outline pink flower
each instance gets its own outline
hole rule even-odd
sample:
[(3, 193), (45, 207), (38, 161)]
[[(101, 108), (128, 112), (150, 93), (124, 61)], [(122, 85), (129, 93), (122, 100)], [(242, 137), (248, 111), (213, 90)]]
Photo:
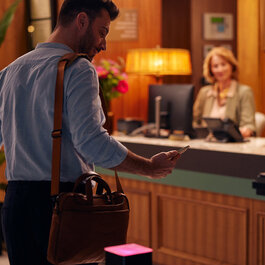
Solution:
[(118, 92), (122, 93), (126, 93), (128, 90), (128, 83), (124, 80), (120, 80), (116, 88), (115, 88)]
[(126, 73), (124, 72), (120, 75), (125, 79), (129, 78), (128, 77)]
[(111, 71), (112, 71), (114, 76), (117, 76), (119, 74), (119, 70), (115, 67), (111, 67), (110, 70)]
[(108, 74), (108, 71), (101, 66), (97, 66), (96, 69), (97, 72), (99, 77), (104, 79), (107, 78)]

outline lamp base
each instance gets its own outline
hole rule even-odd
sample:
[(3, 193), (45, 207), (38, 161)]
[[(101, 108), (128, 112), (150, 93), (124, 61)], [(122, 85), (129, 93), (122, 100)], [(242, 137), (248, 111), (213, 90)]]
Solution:
[(170, 132), (169, 131), (164, 129), (160, 129), (159, 134), (158, 136), (155, 128), (154, 130), (147, 130), (144, 134), (145, 137), (152, 138), (163, 138), (165, 139), (169, 137), (170, 136)]

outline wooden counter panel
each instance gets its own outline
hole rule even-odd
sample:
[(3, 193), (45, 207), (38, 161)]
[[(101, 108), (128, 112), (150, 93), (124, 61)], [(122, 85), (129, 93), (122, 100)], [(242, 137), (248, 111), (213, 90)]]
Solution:
[[(153, 263), (156, 265), (220, 265), (265, 265), (265, 201), (258, 200), (191, 189), (126, 178), (122, 177), (120, 179), (125, 192), (129, 197), (131, 209), (130, 221), (128, 235), (129, 242), (138, 243), (153, 248)], [(114, 177), (103, 175), (104, 179), (111, 184), (113, 189)]]
[(208, 264), (226, 264), (241, 265), (246, 264), (247, 256), (247, 210), (243, 208), (239, 208), (212, 203), (193, 200), (189, 200), (165, 195), (159, 196), (158, 213), (158, 235), (159, 253), (172, 253), (173, 256), (180, 258), (187, 254), (198, 260), (203, 260)]
[(127, 241), (132, 243), (136, 241), (141, 245), (150, 246), (151, 244), (151, 206), (151, 193), (147, 191), (143, 191), (138, 189), (131, 189), (126, 189), (126, 194), (129, 200), (130, 204), (130, 219), (129, 224)]
[(258, 224), (257, 222), (258, 228), (257, 236), (258, 244), (258, 265), (264, 265), (265, 263), (265, 227), (265, 214), (264, 212), (262, 213), (257, 213), (258, 217), (257, 215)]

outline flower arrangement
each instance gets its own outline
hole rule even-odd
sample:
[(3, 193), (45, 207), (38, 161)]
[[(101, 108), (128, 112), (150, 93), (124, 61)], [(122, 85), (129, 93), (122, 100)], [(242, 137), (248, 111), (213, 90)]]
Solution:
[(108, 108), (109, 108), (109, 104), (111, 100), (112, 99), (118, 97), (122, 94), (126, 93), (128, 90), (127, 74), (124, 71), (124, 62), (121, 57), (120, 59), (119, 57), (119, 62), (111, 61), (113, 60), (102, 59), (99, 64), (100, 65), (96, 65), (96, 70), (98, 74), (99, 78), (99, 82)]

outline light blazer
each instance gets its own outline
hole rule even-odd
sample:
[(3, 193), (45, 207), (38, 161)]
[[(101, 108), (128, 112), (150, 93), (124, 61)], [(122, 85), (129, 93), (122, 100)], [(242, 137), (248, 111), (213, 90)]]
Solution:
[[(237, 83), (235, 93), (231, 96), (227, 98), (226, 108), (226, 112), (225, 117), (230, 119), (234, 121), (237, 126), (241, 127), (246, 127), (250, 129), (255, 132), (256, 131), (255, 120), (255, 105), (254, 98), (252, 90), (249, 86)], [(209, 117), (214, 103), (215, 97), (209, 91), (213, 89), (213, 85), (207, 85), (209, 86), (202, 87), (199, 92), (193, 107), (193, 126), (197, 127), (202, 125), (202, 117)]]

